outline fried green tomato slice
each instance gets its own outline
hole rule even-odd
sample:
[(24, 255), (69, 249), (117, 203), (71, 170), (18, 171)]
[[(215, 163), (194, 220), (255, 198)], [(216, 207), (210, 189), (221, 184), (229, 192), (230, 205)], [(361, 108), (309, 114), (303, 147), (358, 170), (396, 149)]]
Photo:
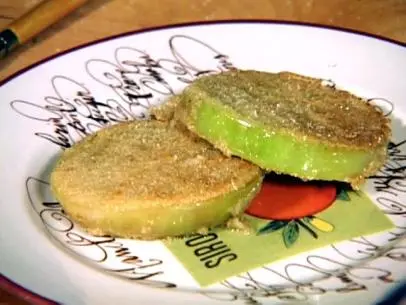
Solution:
[(91, 234), (143, 239), (147, 240), (186, 235), (225, 223), (230, 218), (240, 214), (259, 189), (263, 177), (262, 170), (255, 165), (235, 157), (227, 157), (207, 142), (197, 137), (184, 128), (165, 122), (148, 120), (118, 124), (101, 130), (85, 138), (70, 148), (64, 151), (51, 174), (51, 186), (55, 196), (69, 216)]
[(210, 142), (226, 154), (238, 156), (250, 161), (268, 171), (292, 175), (307, 180), (332, 180), (350, 182), (354, 188), (358, 188), (365, 178), (378, 170), (386, 160), (387, 148), (391, 132), (388, 119), (384, 117), (380, 110), (348, 92), (323, 85), (321, 80), (286, 72), (274, 73), (235, 70), (200, 78), (185, 89), (180, 95), (176, 97), (175, 117), (182, 122), (193, 132)]

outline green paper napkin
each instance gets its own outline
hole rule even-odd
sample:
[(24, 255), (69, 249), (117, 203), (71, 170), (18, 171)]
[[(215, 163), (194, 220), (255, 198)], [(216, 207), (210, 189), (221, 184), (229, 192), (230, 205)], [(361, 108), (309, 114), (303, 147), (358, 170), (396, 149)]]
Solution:
[(256, 231), (250, 234), (239, 231), (235, 231), (224, 229), (215, 229), (204, 235), (198, 234), (181, 239), (165, 241), (166, 246), (179, 260), (201, 286), (206, 286), (223, 280), (227, 278), (250, 270), (300, 253), (318, 248), (341, 241), (390, 229), (395, 226), (363, 192), (349, 192), (342, 190), (338, 194), (334, 203), (327, 209), (315, 215), (298, 219), (283, 221), (257, 218), (247, 215), (247, 220)]

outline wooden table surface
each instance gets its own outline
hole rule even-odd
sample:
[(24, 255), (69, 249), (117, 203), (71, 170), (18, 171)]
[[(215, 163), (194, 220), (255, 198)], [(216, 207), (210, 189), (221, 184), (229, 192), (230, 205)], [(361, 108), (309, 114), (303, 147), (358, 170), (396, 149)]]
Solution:
[[(33, 41), (18, 49), (6, 59), (0, 62), (0, 80), (25, 67), (48, 56), (80, 44), (118, 33), (148, 27), (175, 23), (205, 20), (238, 19), (271, 19), (297, 21), (331, 25), (372, 33), (406, 43), (406, 0), (252, 0), (92, 0), (77, 11), (44, 32)], [(17, 18), (42, 0), (0, 0), (0, 28), (5, 27), (13, 20)], [(0, 289), (0, 305), (7, 304), (28, 304), (27, 301), (13, 295), (6, 289)]]

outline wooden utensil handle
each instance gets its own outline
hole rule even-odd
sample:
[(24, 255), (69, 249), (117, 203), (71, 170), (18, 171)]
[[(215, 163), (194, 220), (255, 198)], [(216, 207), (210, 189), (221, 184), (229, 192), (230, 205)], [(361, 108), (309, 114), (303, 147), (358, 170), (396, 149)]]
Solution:
[(62, 18), (88, 1), (89, 0), (45, 0), (11, 24), (8, 28), (13, 31), (18, 38), (20, 44), (22, 44), (49, 26)]

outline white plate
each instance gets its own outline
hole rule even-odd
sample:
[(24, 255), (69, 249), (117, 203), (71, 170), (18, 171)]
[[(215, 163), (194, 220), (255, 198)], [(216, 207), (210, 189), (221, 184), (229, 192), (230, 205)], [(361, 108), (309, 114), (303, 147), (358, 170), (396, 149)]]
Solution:
[[(0, 125), (1, 160), (0, 211), (0, 272), (7, 278), (44, 297), (68, 304), (129, 304), (149, 302), (163, 304), (193, 303), (198, 304), (252, 304), (258, 303), (305, 304), (338, 304), (345, 303), (369, 304), (392, 286), (391, 282), (406, 274), (406, 256), (404, 234), (406, 227), (406, 142), (406, 95), (404, 75), (406, 68), (406, 47), (394, 43), (358, 34), (311, 26), (265, 22), (223, 22), (175, 26), (127, 34), (88, 45), (49, 59), (11, 78), (0, 87)], [(145, 242), (122, 240), (108, 241), (86, 235), (58, 212), (59, 208), (42, 202), (54, 202), (46, 183), (53, 160), (61, 148), (80, 138), (84, 131), (91, 132), (102, 126), (96, 106), (105, 118), (117, 119), (142, 117), (148, 105), (162, 102), (170, 95), (179, 91), (203, 71), (219, 72), (228, 68), (231, 64), (238, 68), (276, 72), (286, 70), (334, 81), (336, 85), (367, 98), (375, 98), (373, 102), (384, 108), (393, 120), (393, 142), (398, 145), (391, 147), (391, 159), (377, 178), (368, 180), (365, 190), (398, 227), (390, 232), (344, 242), (298, 256), (251, 272), (251, 279), (247, 275), (201, 289), (169, 251), (159, 242)], [(143, 262), (134, 264), (123, 263), (115, 251), (127, 247), (129, 254), (139, 256)], [(92, 99), (103, 104), (83, 106)], [(166, 286), (171, 288), (160, 289), (153, 286)], [(111, 269), (123, 271), (112, 274)]]

